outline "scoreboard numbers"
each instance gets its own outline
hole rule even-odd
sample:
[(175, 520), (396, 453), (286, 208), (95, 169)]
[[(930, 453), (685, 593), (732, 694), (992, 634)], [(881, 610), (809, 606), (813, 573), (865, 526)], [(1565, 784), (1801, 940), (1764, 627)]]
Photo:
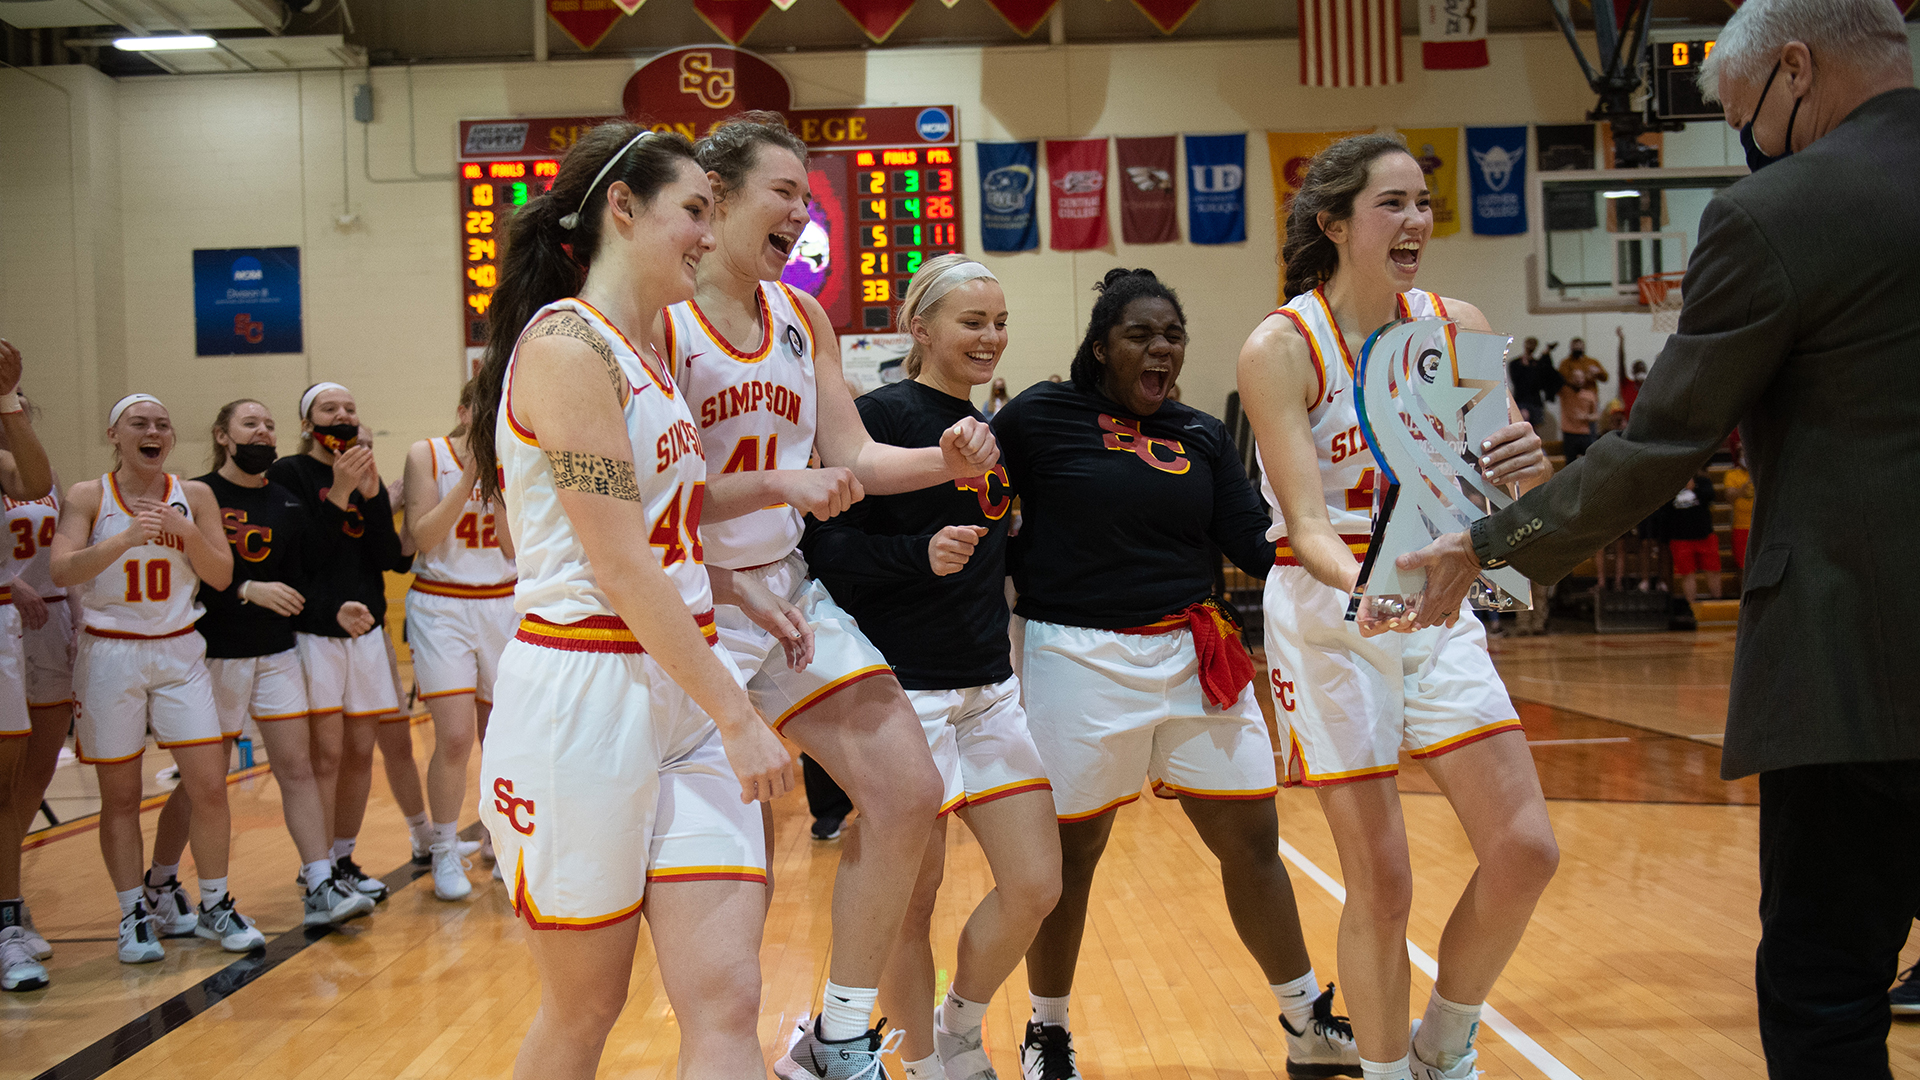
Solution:
[(956, 151), (948, 147), (860, 150), (853, 154), (857, 206), (851, 208), (859, 246), (857, 295), (860, 299), (855, 329), (871, 332), (894, 330), (895, 311), (888, 305), (899, 300), (924, 260), (960, 249)]
[(463, 163), (460, 167), (461, 226), (465, 328), (465, 342), (468, 347), (485, 346), (488, 335), (488, 316), (492, 294), (498, 283), (498, 263), (504, 231), (514, 212), (548, 189), (558, 171), (558, 161), (551, 158)]

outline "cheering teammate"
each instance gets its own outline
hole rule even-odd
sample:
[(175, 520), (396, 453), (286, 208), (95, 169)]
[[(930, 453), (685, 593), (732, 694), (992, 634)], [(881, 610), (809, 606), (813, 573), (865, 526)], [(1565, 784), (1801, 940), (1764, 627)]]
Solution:
[[(709, 186), (684, 139), (613, 121), (586, 134), (568, 152), (550, 190), (515, 213), (468, 434), (482, 498), (505, 503), (517, 545), (516, 607), (524, 617), (500, 660), (491, 730), (481, 753), (482, 815), (493, 836), (541, 978), (542, 1003), (519, 1052), (516, 1077), (590, 1078), (628, 992), (642, 902), (681, 1037), (679, 1076), (691, 1080), (760, 1076), (764, 1068), (756, 1033), (760, 985), (758, 951), (767, 903), (765, 834), (755, 799), (770, 800), (792, 787), (790, 759), (753, 708), (725, 651), (714, 648), (713, 595), (702, 561), (700, 522), (705, 464), (683, 393), (645, 332), (663, 306), (693, 295), (696, 265), (711, 247)], [(773, 602), (762, 589), (752, 607)]]
[(1067, 1012), (1093, 877), (1121, 806), (1137, 799), (1144, 778), (1162, 798), (1175, 798), (1220, 865), (1228, 909), (1241, 939), (1259, 963), (1281, 1008), (1291, 1076), (1360, 1075), (1349, 1028), (1331, 1012), (1332, 990), (1320, 993), (1303, 938), (1288, 876), (1278, 854), (1277, 783), (1271, 742), (1252, 687), (1253, 667), (1229, 614), (1210, 595), (1221, 552), (1250, 575), (1265, 575), (1274, 557), (1264, 518), (1227, 429), (1217, 419), (1169, 399), (1185, 359), (1184, 316), (1175, 294), (1148, 270), (1114, 269), (1105, 277), (1067, 383), (1036, 383), (1005, 407), (993, 420), (1008, 474), (1022, 501), (1022, 530), (1008, 553), (1025, 625), (1022, 677), (1031, 729), (1054, 789), (1063, 859), (1063, 893), (1026, 956), (1034, 1010), (1021, 1053), (1027, 1080), (1076, 1080)]
[[(846, 388), (832, 325), (817, 301), (778, 282), (793, 245), (809, 222), (807, 148), (774, 112), (747, 112), (717, 125), (696, 147), (715, 191), (714, 253), (699, 263), (697, 296), (668, 310), (662, 328), (707, 457), (719, 471), (709, 482), (701, 537), (713, 565), (734, 570), (799, 608), (815, 633), (813, 662), (802, 672), (787, 664), (781, 640), (735, 606), (723, 604), (716, 613), (721, 639), (748, 679), (747, 688), (758, 710), (839, 782), (861, 814), (841, 856), (834, 898), (832, 959), (821, 1014), (774, 1069), (786, 1080), (832, 1080), (877, 1068), (882, 1036), (868, 1027), (880, 980), (913, 891), (941, 785), (917, 718), (881, 655), (808, 573), (797, 550), (805, 514), (827, 520), (866, 494), (889, 494), (982, 477), (997, 459), (991, 432), (974, 417), (962, 418), (940, 436), (939, 446), (905, 450), (872, 441)], [(823, 468), (806, 467), (816, 448)]]
[(405, 477), (405, 529), (415, 550), (414, 582), (407, 598), (408, 635), (417, 685), (435, 723), (435, 745), (427, 773), (427, 796), (432, 817), (430, 850), (435, 895), (443, 900), (460, 900), (472, 892), (455, 833), (466, 794), (467, 759), (490, 711), (497, 664), (517, 621), (512, 601), (516, 577), (498, 505), (478, 499), (477, 475), (467, 440), (475, 385), (469, 380), (457, 406), (458, 426), (450, 436), (419, 441), (409, 449)]
[(310, 514), (315, 545), (307, 564), (308, 593), (294, 623), (296, 646), (307, 687), (312, 743), (312, 768), (332, 840), (330, 851), (336, 875), (379, 901), (387, 896), (386, 885), (362, 871), (352, 857), (370, 789), (377, 720), (401, 711), (386, 645), (382, 639), (386, 602), (383, 571), (399, 567), (403, 558), (385, 485), (380, 481), (371, 449), (361, 443), (357, 408), (350, 390), (336, 383), (320, 382), (306, 389), (299, 403), (304, 435), (300, 454), (273, 462), (267, 479), (295, 493)]
[[(206, 644), (194, 626), (203, 611), (196, 594), (201, 582), (224, 588), (232, 577), (232, 557), (222, 533), (220, 510), (207, 486), (163, 471), (176, 437), (166, 407), (149, 394), (132, 394), (115, 403), (107, 418), (116, 467), (96, 480), (78, 482), (68, 493), (53, 543), (51, 577), (58, 588), (84, 587), (85, 624), (73, 675), (77, 692), (76, 751), (80, 761), (95, 765), (101, 799), (99, 830), (102, 850), (122, 911), (117, 952), (124, 963), (163, 960), (159, 935), (199, 935), (240, 953), (264, 946), (264, 937), (236, 908), (227, 887), (230, 828), (226, 778), (227, 755), (205, 662)], [(174, 874), (142, 884), (140, 810), (144, 745), (149, 726), (179, 767), (179, 788), (192, 800), (191, 840), (199, 878), (200, 906), (194, 910)]]
[[(945, 786), (941, 815), (933, 824), (916, 889), (882, 988), (885, 1013), (906, 1031), (901, 1053), (909, 1080), (991, 1080), (994, 1074), (982, 1045), (981, 1025), (990, 997), (1011, 973), (1059, 895), (1060, 848), (1050, 784), (1027, 726), (1009, 656), (1004, 557), (1011, 502), (1005, 471), (997, 466), (979, 477), (898, 495), (869, 497), (829, 522), (811, 527), (805, 549), (809, 565), (885, 654), (922, 723)], [(901, 447), (934, 446), (958, 420), (981, 417), (968, 399), (972, 387), (988, 382), (1007, 343), (1005, 295), (990, 270), (958, 253), (925, 262), (910, 282), (898, 320), (915, 338), (904, 364), (909, 380), (883, 386), (855, 402), (872, 436)], [(952, 983), (936, 1014), (931, 922), (943, 871), (947, 812), (958, 812), (980, 842), (996, 884), (962, 929)]]
[[(1557, 863), (1557, 849), (1521, 724), (1487, 653), (1482, 625), (1474, 617), (1408, 634), (1366, 636), (1343, 618), (1369, 538), (1376, 472), (1360, 432), (1352, 371), (1367, 335), (1397, 318), (1441, 317), (1484, 331), (1487, 321), (1472, 305), (1412, 288), (1433, 223), (1422, 168), (1396, 136), (1364, 135), (1339, 141), (1316, 158), (1291, 206), (1284, 257), (1289, 303), (1257, 327), (1240, 354), (1238, 384), (1259, 444), (1279, 554), (1265, 589), (1266, 643), (1275, 693), (1289, 730), (1288, 782), (1315, 787), (1339, 851), (1349, 896), (1340, 921), (1339, 961), (1367, 1078), (1393, 1080), (1471, 1077), (1480, 1007), (1512, 953)], [(1406, 1007), (1410, 974), (1405, 942), (1411, 887), (1408, 840), (1394, 778), (1401, 748), (1423, 762), (1460, 819), (1480, 863), (1439, 942), (1440, 972), (1410, 1055)], [(1483, 474), (1495, 483), (1531, 486), (1552, 474), (1531, 426), (1517, 421), (1481, 448)]]

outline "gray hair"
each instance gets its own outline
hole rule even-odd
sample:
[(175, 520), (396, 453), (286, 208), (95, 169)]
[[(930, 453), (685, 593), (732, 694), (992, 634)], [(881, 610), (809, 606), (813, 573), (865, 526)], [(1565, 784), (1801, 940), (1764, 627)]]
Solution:
[(1718, 83), (1724, 74), (1754, 85), (1763, 80), (1786, 44), (1798, 40), (1816, 55), (1816, 62), (1846, 57), (1863, 67), (1898, 66), (1904, 70), (1911, 64), (1910, 45), (1898, 8), (1884, 0), (1747, 0), (1730, 18), (1697, 73), (1697, 83), (1706, 101), (1718, 101)]

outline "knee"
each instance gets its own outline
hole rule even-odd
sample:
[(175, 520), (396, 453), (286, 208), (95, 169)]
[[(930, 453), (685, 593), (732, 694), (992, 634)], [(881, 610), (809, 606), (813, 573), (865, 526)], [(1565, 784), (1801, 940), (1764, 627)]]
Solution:
[(1503, 837), (1482, 862), (1482, 867), (1504, 890), (1515, 894), (1536, 897), (1543, 892), (1557, 870), (1561, 858), (1557, 843), (1549, 828), (1513, 833)]
[[(112, 786), (102, 785), (100, 793), (102, 815), (107, 817), (130, 816), (137, 818), (142, 800), (142, 792), (138, 786)], [(190, 794), (188, 801), (190, 806), (191, 800)]]
[(675, 1012), (683, 1026), (691, 1031), (704, 1030), (709, 1032), (752, 1033), (756, 1031), (759, 1018), (761, 980), (757, 960), (745, 960), (731, 964), (716, 964), (704, 970), (687, 988), (685, 996), (692, 998), (683, 1005), (676, 1003)]
[(444, 760), (452, 762), (465, 762), (470, 755), (474, 744), (474, 733), (470, 726), (455, 731), (455, 725), (449, 724), (443, 729), (437, 729), (435, 735), (435, 753)]
[(938, 816), (942, 791), (939, 775), (928, 760), (924, 769), (890, 770), (869, 774), (859, 793), (848, 793), (862, 817), (877, 827), (911, 829), (920, 833)]
[(1011, 918), (1037, 926), (1050, 915), (1059, 902), (1062, 892), (1062, 880), (1057, 868), (1047, 868), (1053, 871), (1024, 873), (1004, 885), (998, 885), (1005, 908)]
[(1413, 892), (1413, 879), (1410, 864), (1404, 856), (1396, 857), (1384, 852), (1373, 852), (1350, 868), (1343, 859), (1343, 870), (1351, 899), (1364, 903), (1376, 920), (1393, 920), (1403, 923), (1410, 917)]
[(308, 758), (308, 772), (316, 778), (329, 778), (337, 775), (341, 764), (342, 748), (337, 745), (315, 745)]
[(591, 1046), (605, 1039), (624, 1009), (627, 999), (626, 989), (622, 987), (592, 994), (555, 995), (548, 1003), (551, 1007), (542, 1009), (544, 1019), (569, 1033), (569, 1037)]
[(903, 925), (918, 933), (930, 927), (937, 904), (938, 892), (944, 875), (936, 874), (930, 877), (924, 877), (917, 883), (903, 920)]

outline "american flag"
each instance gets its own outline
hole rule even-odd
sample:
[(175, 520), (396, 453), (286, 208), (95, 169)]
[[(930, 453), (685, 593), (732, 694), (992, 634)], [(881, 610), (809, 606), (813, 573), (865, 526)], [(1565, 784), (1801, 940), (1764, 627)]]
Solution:
[(1300, 76), (1302, 85), (1330, 87), (1380, 86), (1403, 82), (1400, 0), (1299, 0)]

